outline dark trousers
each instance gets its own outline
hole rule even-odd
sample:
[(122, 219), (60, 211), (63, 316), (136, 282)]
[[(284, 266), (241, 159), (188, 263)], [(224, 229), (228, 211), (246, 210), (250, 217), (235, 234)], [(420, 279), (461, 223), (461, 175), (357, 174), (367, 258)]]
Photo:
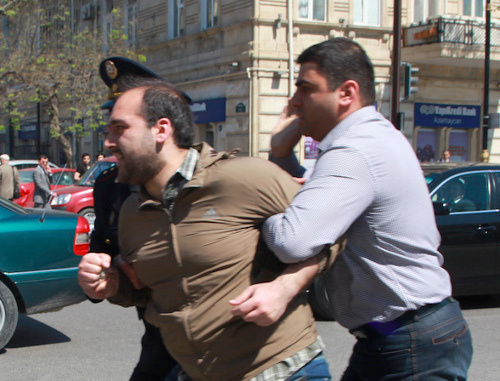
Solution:
[(145, 332), (141, 340), (142, 348), (139, 361), (135, 368), (130, 380), (131, 381), (163, 381), (168, 374), (176, 364), (176, 362), (171, 356), (166, 349), (159, 331), (159, 329), (145, 321), (143, 317), (144, 310), (138, 307), (139, 316), (145, 324)]

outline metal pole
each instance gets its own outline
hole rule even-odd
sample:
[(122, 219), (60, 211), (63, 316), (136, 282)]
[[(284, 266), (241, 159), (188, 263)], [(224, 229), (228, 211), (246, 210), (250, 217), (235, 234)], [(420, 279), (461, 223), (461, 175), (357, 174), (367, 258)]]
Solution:
[(485, 11), (486, 15), (485, 22), (486, 22), (485, 31), (485, 50), (484, 73), (484, 87), (483, 120), (482, 141), (482, 145), (481, 162), (489, 162), (488, 140), (489, 120), (489, 88), (490, 66), (490, 51), (491, 23), (491, 7), (490, 0), (486, 0), (486, 7)]
[(397, 129), (401, 129), (398, 117), (399, 112), (400, 92), (400, 72), (401, 50), (401, 0), (394, 0), (394, 10), (393, 33), (392, 69), (391, 78), (392, 87), (391, 98), (391, 121)]

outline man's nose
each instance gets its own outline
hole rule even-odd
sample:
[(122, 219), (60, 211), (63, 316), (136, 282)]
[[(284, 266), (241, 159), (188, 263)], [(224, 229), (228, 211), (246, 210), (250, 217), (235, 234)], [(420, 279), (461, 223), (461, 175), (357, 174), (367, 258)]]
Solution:
[(111, 150), (112, 148), (116, 147), (116, 143), (113, 137), (110, 133), (107, 133), (104, 143), (104, 145), (107, 150)]
[(292, 97), (289, 102), (289, 104), (296, 107), (300, 105), (300, 95), (299, 97), (297, 90)]

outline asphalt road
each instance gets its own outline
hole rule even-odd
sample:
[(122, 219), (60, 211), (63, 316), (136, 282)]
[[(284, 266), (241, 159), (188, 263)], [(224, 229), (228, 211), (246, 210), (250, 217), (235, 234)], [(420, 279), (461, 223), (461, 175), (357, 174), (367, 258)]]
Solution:
[[(68, 307), (60, 311), (28, 317), (22, 316), (14, 337), (4, 350), (0, 352), (0, 380), (5, 381), (115, 381), (128, 380), (139, 354), (140, 348), (139, 343), (143, 328), (136, 315), (135, 309), (117, 307), (105, 302), (95, 305), (87, 301), (77, 305)], [(500, 296), (496, 297), (479, 297), (460, 299), (473, 336), (475, 353), (468, 380), (495, 381), (499, 379), (500, 369), (500, 350), (498, 346), (500, 339), (500, 331), (497, 327), (500, 320)], [(347, 331), (334, 322), (318, 322), (318, 328), (327, 346), (326, 354), (334, 380), (338, 380), (347, 363), (354, 339)]]

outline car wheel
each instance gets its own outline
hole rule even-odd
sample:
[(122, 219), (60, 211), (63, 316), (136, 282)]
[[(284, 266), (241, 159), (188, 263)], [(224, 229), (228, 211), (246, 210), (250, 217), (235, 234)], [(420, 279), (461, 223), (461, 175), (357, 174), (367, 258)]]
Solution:
[(18, 320), (18, 310), (16, 300), (14, 296), (8, 287), (4, 283), (0, 281), (0, 349), (4, 348), (10, 340), (14, 333), (15, 332)]
[(95, 213), (93, 208), (87, 208), (80, 211), (79, 214), (80, 215), (87, 219), (88, 222), (90, 227), (90, 231), (93, 231), (94, 227), (95, 217)]

